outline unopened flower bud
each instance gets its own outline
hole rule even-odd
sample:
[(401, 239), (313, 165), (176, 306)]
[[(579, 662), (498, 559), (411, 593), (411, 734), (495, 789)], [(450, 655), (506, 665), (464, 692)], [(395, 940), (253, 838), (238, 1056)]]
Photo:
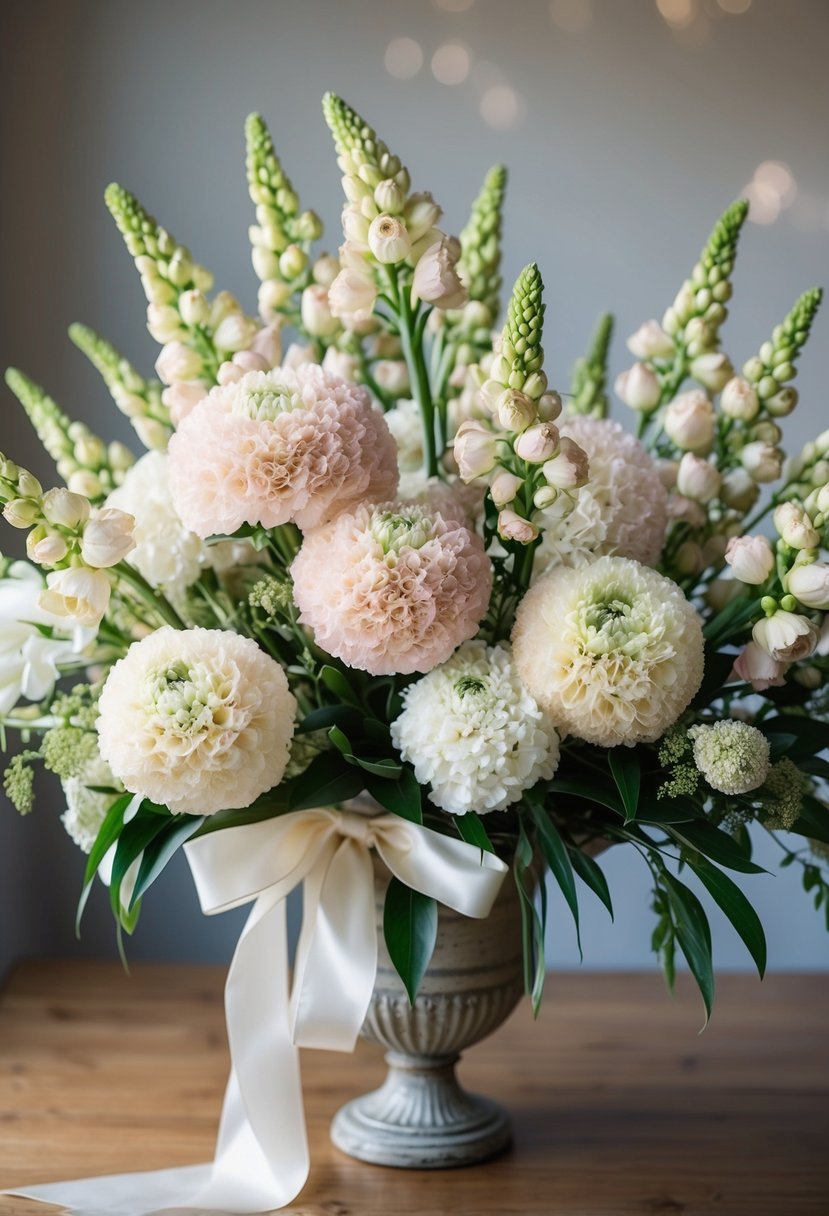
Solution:
[(685, 576), (698, 575), (705, 567), (704, 560), (701, 547), (696, 542), (688, 540), (679, 546), (674, 558), (674, 565), (679, 574)]
[(729, 540), (725, 553), (725, 560), (732, 568), (737, 579), (746, 584), (760, 585), (766, 581), (774, 569), (775, 563), (774, 553), (768, 540), (763, 536), (739, 536)]
[(405, 260), (410, 253), (411, 243), (405, 223), (394, 215), (382, 214), (373, 219), (368, 230), (368, 244), (374, 257), (383, 264), (396, 264)]
[(529, 521), (525, 519), (509, 508), (504, 508), (498, 515), (497, 530), (502, 539), (515, 541), (522, 544), (529, 544), (539, 536), (539, 529)]
[(85, 469), (74, 471), (68, 478), (68, 489), (73, 493), (94, 501), (104, 496), (104, 488), (100, 478), (96, 473)]
[(555, 456), (559, 447), (559, 431), (552, 423), (541, 423), (532, 426), (521, 433), (515, 441), (514, 448), (516, 455), (521, 459), (533, 464), (542, 464)]
[(322, 367), (329, 374), (335, 376), (345, 381), (355, 381), (358, 373), (358, 363), (356, 357), (350, 353), (338, 350), (333, 345), (327, 349), (323, 358)]
[(727, 473), (721, 482), (720, 496), (725, 505), (744, 514), (752, 508), (756, 502), (759, 495), (759, 488), (757, 484), (745, 469), (738, 468)]
[(788, 575), (787, 583), (788, 591), (805, 607), (829, 612), (829, 563), (817, 561), (808, 564), (796, 565)]
[(279, 261), (279, 270), (282, 277), (289, 281), (298, 277), (306, 268), (308, 264), (308, 256), (298, 244), (290, 244), (280, 256)]
[(760, 440), (765, 443), (775, 446), (779, 443), (782, 438), (782, 431), (777, 425), (769, 420), (761, 420), (750, 429), (749, 434), (751, 440)]
[(544, 421), (551, 422), (555, 421), (560, 415), (562, 411), (562, 399), (558, 392), (554, 391), (545, 391), (536, 402), (539, 417)]
[(377, 286), (369, 269), (366, 265), (362, 271), (348, 267), (343, 268), (336, 277), (329, 290), (329, 305), (333, 314), (343, 320), (346, 324), (351, 325), (356, 320), (366, 319), (371, 316), (377, 296)]
[(323, 254), (314, 262), (312, 270), (313, 279), (317, 284), (326, 288), (330, 287), (339, 272), (340, 267), (338, 259), (329, 254)]
[(561, 436), (558, 454), (543, 465), (542, 472), (548, 485), (558, 490), (574, 490), (587, 483), (589, 472), (589, 460), (587, 454), (574, 440), (567, 436)]
[(167, 427), (157, 420), (146, 416), (141, 416), (133, 419), (133, 426), (139, 438), (146, 448), (153, 450), (164, 451), (167, 446), (169, 435)]
[(544, 371), (535, 371), (525, 378), (522, 384), (518, 385), (523, 393), (534, 401), (538, 401), (546, 393), (548, 381)]
[(163, 344), (184, 336), (182, 318), (177, 309), (168, 304), (149, 303), (147, 310), (147, 328), (153, 338), (158, 342)]
[(661, 388), (659, 380), (655, 373), (644, 363), (637, 362), (633, 367), (617, 376), (614, 384), (615, 392), (624, 403), (634, 410), (646, 412), (650, 412), (658, 405), (661, 395)]
[(680, 449), (701, 454), (707, 453), (712, 446), (714, 434), (714, 411), (712, 403), (701, 390), (691, 390), (677, 396), (668, 406), (665, 412), (663, 423), (666, 434)]
[(508, 389), (502, 392), (498, 400), (497, 411), (498, 420), (502, 428), (508, 432), (517, 433), (523, 431), (535, 421), (537, 414), (535, 403), (525, 394), (517, 390)]
[(496, 434), (475, 420), (467, 420), (461, 423), (454, 440), (454, 454), (461, 480), (467, 483), (490, 472), (496, 464)]
[(29, 559), (37, 564), (53, 566), (64, 559), (68, 551), (67, 543), (61, 535), (49, 532), (45, 527), (41, 526), (29, 533), (26, 540), (26, 548)]
[(656, 320), (650, 320), (643, 323), (636, 332), (627, 339), (626, 345), (636, 359), (641, 360), (659, 359), (673, 357), (675, 346), (673, 341)]
[(705, 504), (717, 496), (720, 488), (721, 476), (718, 470), (706, 460), (687, 451), (680, 461), (677, 476), (677, 488), (680, 493)]
[(258, 278), (263, 281), (277, 280), (280, 270), (279, 256), (272, 250), (265, 245), (254, 245), (251, 251), (251, 259), (254, 270)]
[[(257, 331), (257, 323), (252, 319), (240, 312), (227, 315), (221, 322), (214, 333), (214, 343), (217, 349), (224, 352), (236, 352), (246, 349), (249, 345)], [(182, 377), (182, 379), (191, 379), (190, 374)]]
[(496, 507), (504, 507), (514, 500), (523, 483), (522, 479), (506, 470), (501, 470), (492, 480), (490, 487), (490, 495)]
[(41, 507), (43, 517), (51, 524), (71, 529), (75, 529), (88, 520), (90, 513), (90, 505), (88, 499), (81, 494), (62, 487), (57, 487), (48, 491), (43, 495)]
[(98, 470), (104, 462), (106, 455), (106, 450), (102, 440), (95, 436), (87, 435), (79, 439), (74, 445), (74, 455), (79, 465)]
[(815, 549), (820, 543), (820, 537), (803, 508), (792, 502), (784, 502), (775, 509), (773, 518), (775, 528), (783, 541), (792, 548), (801, 549)]
[(406, 204), (403, 212), (410, 238), (413, 244), (420, 240), (426, 233), (435, 228), (443, 212), (428, 192), (412, 194)]
[(11, 499), (3, 508), (3, 516), (11, 526), (22, 529), (31, 527), (39, 517), (41, 512), (38, 504), (31, 499)]
[(278, 311), (287, 303), (291, 295), (291, 289), (289, 285), (273, 278), (269, 278), (269, 280), (261, 284), (258, 293), (258, 305), (261, 317), (267, 321), (272, 321), (278, 315)]
[(374, 202), (381, 213), (386, 213), (390, 215), (399, 215), (403, 208), (406, 200), (403, 192), (393, 179), (385, 179), (378, 184), (373, 193)]
[(748, 422), (752, 421), (757, 415), (759, 411), (759, 400), (756, 392), (749, 381), (744, 376), (733, 376), (723, 388), (720, 405), (724, 414), (731, 418)]
[(135, 522), (134, 517), (116, 508), (105, 507), (96, 511), (84, 526), (81, 544), (81, 556), (87, 565), (94, 568), (106, 568), (116, 565), (136, 546), (133, 534)]
[(552, 505), (559, 498), (559, 492), (554, 486), (548, 485), (544, 485), (535, 491), (533, 498), (533, 504), (539, 510), (544, 510)]
[(767, 483), (775, 480), (779, 477), (782, 466), (782, 454), (776, 447), (761, 441), (755, 441), (746, 445), (740, 452), (740, 458), (743, 466), (756, 482)]
[(799, 397), (798, 391), (792, 387), (785, 387), (765, 399), (764, 404), (769, 414), (775, 417), (784, 417), (791, 413), (796, 407)]
[(311, 242), (318, 240), (323, 234), (323, 223), (319, 216), (312, 210), (306, 210), (297, 217), (295, 225), (296, 234), (300, 240)]
[(195, 379), (202, 370), (202, 360), (200, 355), (182, 342), (174, 341), (166, 344), (162, 349), (156, 361), (155, 368), (158, 375), (164, 384), (169, 385), (177, 382)]
[(209, 304), (204, 293), (196, 289), (191, 289), (182, 293), (179, 299), (179, 310), (182, 320), (189, 326), (204, 325), (209, 315)]
[(307, 333), (314, 337), (328, 337), (336, 333), (340, 326), (340, 320), (332, 314), (329, 302), (327, 288), (313, 283), (303, 291), (301, 299), (301, 313), (302, 323)]
[(408, 366), (404, 360), (380, 360), (374, 366), (373, 372), (374, 378), (379, 387), (395, 398), (406, 395), (409, 391), (410, 387)]
[(457, 272), (457, 265), (460, 254), (460, 244), (452, 237), (440, 236), (420, 256), (415, 267), (412, 285), (412, 299), (420, 299), (442, 309), (453, 309), (462, 307), (467, 301), (467, 292)]
[(700, 355), (692, 360), (690, 367), (691, 375), (712, 392), (719, 392), (733, 376), (734, 370), (726, 355), (720, 352), (713, 352)]

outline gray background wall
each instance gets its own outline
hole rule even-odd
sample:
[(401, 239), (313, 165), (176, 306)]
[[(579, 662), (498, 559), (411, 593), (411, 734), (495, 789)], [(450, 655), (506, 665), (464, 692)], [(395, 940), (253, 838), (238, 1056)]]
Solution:
[[(254, 307), (255, 281), (248, 257), (242, 126), (250, 109), (263, 111), (303, 202), (322, 213), (334, 248), (341, 194), (329, 136), (320, 116), (319, 96), (332, 87), (368, 116), (408, 165), (417, 188), (432, 189), (457, 232), (486, 167), (503, 159), (512, 169), (505, 254), (508, 278), (530, 259), (539, 260), (548, 286), (547, 367), (562, 385), (600, 310), (611, 308), (620, 320), (613, 367), (626, 365), (622, 338), (669, 303), (718, 213), (769, 159), (789, 165), (797, 191), (774, 223), (747, 225), (726, 336), (735, 361), (751, 354), (805, 286), (829, 282), (829, 167), (825, 118), (829, 96), (829, 5), (820, 0), (483, 0), (140, 0), (4, 0), (0, 10), (0, 115), (3, 169), (0, 190), (0, 364), (20, 366), (49, 388), (66, 409), (110, 437), (130, 437), (95, 375), (64, 335), (73, 319), (92, 324), (148, 371), (156, 351), (144, 328), (144, 300), (134, 271), (102, 203), (103, 188), (113, 178), (130, 187), (225, 285)], [(75, 943), (70, 925), (83, 862), (58, 823), (59, 797), (47, 786), (35, 814), (25, 822), (0, 804), (0, 974), (14, 956), (27, 953), (112, 953), (112, 936), (102, 891), (92, 901), (82, 942)], [(155, 890), (131, 948), (132, 957), (225, 958), (239, 929), (241, 914), (203, 921), (184, 864), (174, 864)], [(646, 876), (626, 852), (614, 849), (605, 862), (618, 909), (615, 927), (584, 896), (587, 966), (650, 967)], [(790, 870), (749, 887), (769, 929), (771, 966), (823, 968), (829, 960), (825, 935)], [(822, 358), (829, 322), (824, 316), (802, 365), (802, 400), (789, 435), (792, 450), (829, 423)], [(10, 393), (2, 391), (0, 447), (48, 478), (48, 465)], [(412, 38), (422, 48), (423, 66), (409, 80), (391, 77), (383, 61), (391, 41)], [(458, 85), (441, 84), (431, 73), (432, 56), (445, 43), (466, 49), (471, 71)], [(577, 960), (570, 926), (555, 902), (550, 935), (550, 960), (566, 965)], [(717, 922), (718, 959), (721, 966), (745, 966), (739, 942)], [(487, 125), (500, 98), (516, 120), (506, 128)]]

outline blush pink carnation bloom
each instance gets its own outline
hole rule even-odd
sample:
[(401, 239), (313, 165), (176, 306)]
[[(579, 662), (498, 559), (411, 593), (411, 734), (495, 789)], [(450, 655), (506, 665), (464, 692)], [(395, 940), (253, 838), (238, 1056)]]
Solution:
[(424, 673), (448, 659), (457, 646), (474, 636), (487, 609), (493, 574), (480, 537), (455, 518), (446, 518), (441, 512), (415, 504), (398, 502), (360, 508), (307, 535), (291, 569), (300, 622), (312, 628), (317, 644), (347, 664), (375, 675)]
[(169, 445), (169, 483), (176, 512), (186, 527), (200, 537), (236, 531), (243, 523), (271, 528), (294, 520), (303, 531), (324, 524), (335, 514), (364, 501), (385, 500), (395, 493), (398, 481), (396, 446), (384, 419), (364, 389), (327, 374), (317, 365), (305, 364), (298, 367), (248, 372), (237, 382), (217, 386), (184, 419)]

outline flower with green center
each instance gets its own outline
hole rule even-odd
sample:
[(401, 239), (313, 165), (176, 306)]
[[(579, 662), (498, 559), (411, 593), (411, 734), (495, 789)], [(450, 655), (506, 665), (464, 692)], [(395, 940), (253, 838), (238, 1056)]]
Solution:
[(605, 556), (579, 570), (559, 567), (533, 585), (519, 605), (513, 633), (515, 663), (526, 688), (562, 731), (607, 748), (657, 739), (677, 720), (699, 687), (703, 670), (703, 641), (699, 616), (677, 586), (668, 579), (630, 559)]
[(689, 729), (688, 734), (693, 743), (694, 760), (699, 771), (712, 788), (726, 794), (741, 794), (757, 788), (764, 782), (768, 773), (770, 748), (768, 739), (756, 728), (740, 721), (726, 720), (710, 725), (695, 725)]
[(254, 387), (231, 394), (231, 412), (239, 416), (259, 421), (273, 422), (282, 414), (301, 406), (301, 398), (298, 392), (287, 385), (274, 381), (264, 387)]

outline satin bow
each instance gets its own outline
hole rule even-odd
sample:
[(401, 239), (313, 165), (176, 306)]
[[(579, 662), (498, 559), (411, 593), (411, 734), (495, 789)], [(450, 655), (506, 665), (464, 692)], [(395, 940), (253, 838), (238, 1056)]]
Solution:
[[(226, 1213), (266, 1212), (289, 1204), (303, 1188), (310, 1170), (297, 1047), (352, 1051), (370, 1003), (377, 965), (377, 938), (371, 849), (375, 849), (392, 874), (408, 886), (470, 917), (487, 917), (508, 869), (499, 859), (472, 846), (391, 814), (372, 817), (350, 810), (317, 809), (294, 812), (276, 818), (206, 834), (184, 845), (204, 914), (211, 915), (255, 900), (231, 962), (224, 995), (232, 1066), (223, 1107), (215, 1159), (211, 1165), (53, 1184), (15, 1193), (66, 1207), (82, 1216), (150, 1216), (161, 1209), (179, 1207)], [(304, 881), (304, 916), (295, 961), (293, 992), (289, 992), (285, 897)]]

